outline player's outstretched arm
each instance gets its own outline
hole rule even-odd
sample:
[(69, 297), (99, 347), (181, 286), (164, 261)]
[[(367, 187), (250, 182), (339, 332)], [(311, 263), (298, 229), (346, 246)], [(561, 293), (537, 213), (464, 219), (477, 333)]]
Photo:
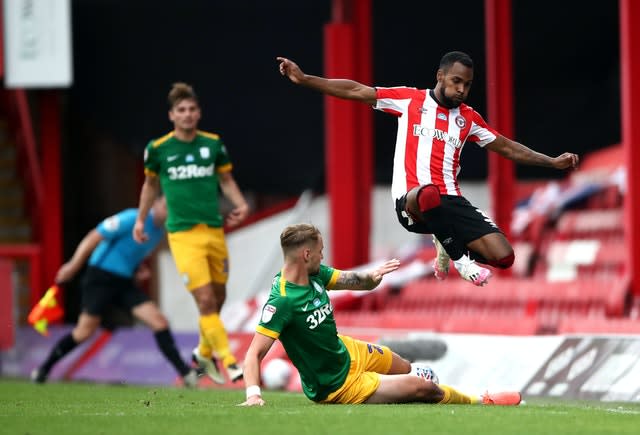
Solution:
[(246, 388), (246, 400), (239, 406), (263, 406), (266, 402), (262, 399), (260, 387), (260, 366), (261, 362), (276, 340), (265, 335), (256, 332), (249, 347), (245, 356), (243, 368), (243, 375)]
[(345, 289), (354, 290), (371, 290), (378, 286), (382, 280), (383, 276), (398, 269), (400, 265), (400, 261), (397, 259), (391, 259), (377, 267), (366, 271), (341, 271), (335, 283), (331, 288), (333, 290)]
[(60, 267), (56, 274), (55, 281), (57, 283), (63, 283), (71, 280), (80, 270), (84, 265), (97, 246), (103, 239), (102, 235), (95, 229), (94, 229), (89, 232), (77, 246), (71, 259)]
[(331, 79), (305, 74), (295, 62), (283, 57), (276, 57), (279, 62), (279, 70), (282, 75), (288, 77), (293, 83), (304, 86), (335, 97), (363, 102), (370, 105), (376, 104), (376, 92), (374, 88), (349, 79)]
[(562, 170), (563, 169), (576, 168), (579, 162), (579, 157), (577, 154), (566, 152), (556, 157), (551, 157), (542, 153), (537, 152), (529, 148), (522, 144), (509, 139), (503, 136), (498, 136), (494, 141), (486, 145), (487, 149), (495, 152), (517, 163), (522, 164), (549, 167)]

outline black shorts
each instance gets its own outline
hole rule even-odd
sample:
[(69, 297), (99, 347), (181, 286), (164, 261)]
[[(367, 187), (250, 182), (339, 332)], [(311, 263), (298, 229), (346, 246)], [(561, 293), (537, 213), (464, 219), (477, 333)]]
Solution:
[(135, 286), (133, 279), (120, 276), (95, 267), (88, 267), (82, 280), (82, 310), (92, 315), (99, 316), (103, 316), (109, 307), (113, 305), (123, 309), (129, 312), (135, 307), (149, 300), (149, 298), (142, 290)]
[(447, 222), (454, 237), (465, 245), (490, 233), (502, 232), (493, 221), (481, 210), (472, 205), (467, 199), (461, 196), (441, 195), (441, 205), (425, 213), (425, 223), (416, 222), (405, 212), (406, 194), (396, 200), (395, 208), (398, 220), (404, 228), (411, 232), (423, 234), (434, 234), (433, 222)]

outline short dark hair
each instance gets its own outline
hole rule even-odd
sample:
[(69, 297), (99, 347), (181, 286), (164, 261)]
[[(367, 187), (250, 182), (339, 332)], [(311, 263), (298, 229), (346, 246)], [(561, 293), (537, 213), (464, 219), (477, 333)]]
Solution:
[(302, 223), (288, 226), (282, 232), (280, 236), (280, 241), (282, 249), (285, 255), (291, 251), (309, 243), (317, 243), (320, 237), (320, 232), (316, 226), (310, 224)]
[(457, 62), (469, 68), (474, 69), (473, 61), (469, 55), (463, 52), (459, 51), (453, 51), (447, 53), (442, 57), (440, 61), (439, 68), (446, 72), (453, 64)]

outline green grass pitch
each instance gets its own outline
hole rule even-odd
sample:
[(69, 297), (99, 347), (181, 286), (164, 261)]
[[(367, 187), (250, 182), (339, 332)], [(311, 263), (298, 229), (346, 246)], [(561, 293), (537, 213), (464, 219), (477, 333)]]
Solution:
[(24, 380), (0, 379), (0, 434), (180, 434), (260, 435), (383, 434), (528, 434), (638, 434), (640, 418), (640, 403), (611, 403), (547, 400), (530, 401), (521, 407), (498, 407), (450, 405), (446, 406), (414, 404), (394, 405), (315, 405), (300, 394), (264, 391), (265, 407), (246, 408), (237, 406), (244, 398), (244, 390), (199, 389), (195, 390), (173, 387), (103, 385), (80, 383), (54, 383), (37, 386)]

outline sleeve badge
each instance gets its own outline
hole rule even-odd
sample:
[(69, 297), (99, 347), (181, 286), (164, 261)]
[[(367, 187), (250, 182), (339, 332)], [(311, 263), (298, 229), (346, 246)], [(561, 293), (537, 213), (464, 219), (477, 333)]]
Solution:
[(262, 312), (261, 321), (264, 323), (268, 323), (276, 312), (276, 307), (272, 305), (268, 304), (266, 305), (265, 305)]

